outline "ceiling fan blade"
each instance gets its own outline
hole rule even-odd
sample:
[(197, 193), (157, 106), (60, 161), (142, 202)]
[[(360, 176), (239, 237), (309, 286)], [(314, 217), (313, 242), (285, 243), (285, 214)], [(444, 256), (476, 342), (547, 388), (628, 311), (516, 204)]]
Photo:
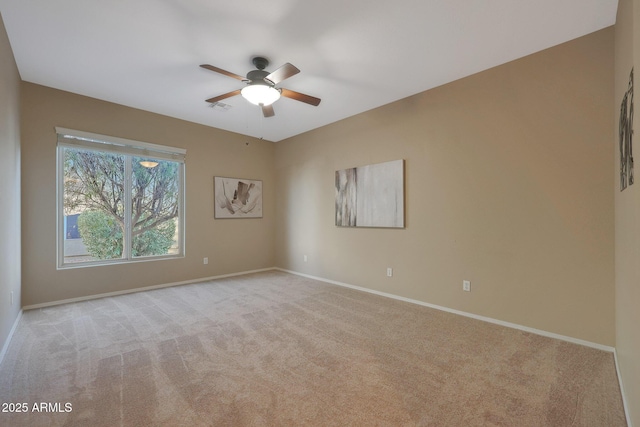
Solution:
[(293, 65), (289, 63), (287, 63), (282, 66), (276, 70), (265, 77), (265, 80), (269, 80), (271, 82), (275, 85), (288, 78), (300, 72), (298, 68)]
[(281, 95), (295, 100), (309, 104), (314, 106), (318, 106), (322, 99), (308, 95), (282, 88), (281, 91)]
[(261, 104), (262, 111), (265, 118), (272, 117), (276, 114), (275, 113), (272, 105), (270, 105), (266, 106)]
[(246, 78), (238, 75), (219, 68), (208, 64), (203, 64), (199, 66), (201, 67), (227, 76), (240, 80), (245, 82)]
[(213, 103), (220, 101), (233, 96), (239, 95), (241, 94), (241, 90), (237, 90), (221, 95), (207, 99), (206, 102)]

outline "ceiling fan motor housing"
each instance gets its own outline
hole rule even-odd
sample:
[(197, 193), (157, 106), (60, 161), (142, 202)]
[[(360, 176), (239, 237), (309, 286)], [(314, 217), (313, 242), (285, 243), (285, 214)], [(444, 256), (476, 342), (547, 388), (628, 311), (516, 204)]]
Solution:
[(258, 84), (269, 85), (265, 78), (269, 73), (269, 72), (262, 70), (251, 70), (247, 75), (247, 79), (250, 80), (250, 84)]

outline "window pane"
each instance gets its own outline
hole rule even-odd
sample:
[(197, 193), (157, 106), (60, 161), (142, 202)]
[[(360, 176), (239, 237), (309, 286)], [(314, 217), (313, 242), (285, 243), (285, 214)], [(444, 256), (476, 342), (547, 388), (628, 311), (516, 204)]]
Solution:
[(123, 257), (124, 213), (123, 193), (124, 185), (124, 156), (72, 148), (64, 148), (64, 263), (72, 263), (101, 260), (119, 259)]
[(131, 253), (133, 257), (141, 257), (174, 254), (180, 253), (178, 233), (179, 227), (179, 214), (180, 164), (176, 162), (156, 160), (138, 157), (132, 157), (132, 188), (131, 197), (132, 209), (131, 213), (132, 235), (132, 242)]
[(184, 207), (184, 160), (185, 150), (141, 142), (108, 137), (103, 141), (100, 136), (81, 132), (77, 135), (66, 129), (64, 134), (58, 133), (58, 217), (59, 221), (58, 268), (77, 266), (85, 263), (96, 264), (168, 257), (182, 257), (184, 253), (184, 223), (181, 218)]

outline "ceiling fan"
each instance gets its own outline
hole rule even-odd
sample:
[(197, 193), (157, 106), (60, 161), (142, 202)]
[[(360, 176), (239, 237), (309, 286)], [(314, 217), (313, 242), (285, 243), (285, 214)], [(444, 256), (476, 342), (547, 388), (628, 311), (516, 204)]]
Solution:
[(319, 105), (321, 99), (308, 95), (283, 88), (275, 87), (282, 81), (300, 72), (298, 68), (288, 62), (271, 73), (264, 69), (270, 64), (266, 58), (258, 56), (252, 59), (252, 63), (256, 66), (256, 70), (249, 71), (246, 78), (211, 65), (205, 64), (200, 65), (200, 67), (237, 79), (246, 83), (246, 87), (234, 91), (211, 98), (206, 100), (206, 102), (215, 103), (233, 96), (241, 95), (250, 102), (261, 107), (264, 117), (271, 117), (275, 115), (272, 104), (282, 96), (315, 106)]

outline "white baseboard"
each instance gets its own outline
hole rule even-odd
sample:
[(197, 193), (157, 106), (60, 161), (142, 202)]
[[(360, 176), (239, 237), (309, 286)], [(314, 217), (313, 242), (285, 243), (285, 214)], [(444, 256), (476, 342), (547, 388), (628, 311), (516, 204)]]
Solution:
[(23, 311), (49, 307), (59, 305), (96, 299), (114, 296), (146, 291), (190, 284), (231, 277), (266, 271), (274, 270), (274, 267), (246, 271), (221, 275), (206, 277), (184, 281), (168, 283), (139, 288), (130, 289), (86, 296), (55, 301), (24, 306)]
[(596, 343), (529, 327), (496, 319), (454, 309), (396, 295), (349, 284), (311, 275), (285, 269), (276, 267), (275, 270), (281, 271), (316, 280), (349, 288), (374, 294), (431, 308), (499, 325), (543, 336), (573, 343), (613, 353), (616, 350), (612, 347)]
[(23, 310), (21, 309), (18, 314), (10, 331), (3, 346), (1, 351), (0, 352), (0, 365), (1, 365), (4, 358), (9, 347), (10, 341), (11, 343), (12, 338), (22, 316)]
[(632, 424), (629, 411), (628, 409), (628, 405), (623, 382), (619, 366), (617, 352), (614, 348), (614, 356), (617, 378), (618, 378), (619, 386), (623, 403), (627, 425), (628, 427), (632, 427)]

